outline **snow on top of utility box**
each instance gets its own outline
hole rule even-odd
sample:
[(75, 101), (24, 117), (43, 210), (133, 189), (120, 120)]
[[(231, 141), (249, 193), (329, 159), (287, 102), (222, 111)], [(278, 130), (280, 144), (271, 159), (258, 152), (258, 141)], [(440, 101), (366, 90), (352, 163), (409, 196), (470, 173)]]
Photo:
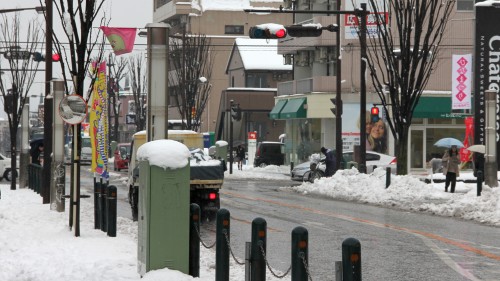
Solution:
[(137, 152), (137, 156), (138, 160), (143, 161), (149, 161), (149, 165), (154, 165), (166, 169), (166, 168), (175, 169), (186, 167), (188, 164), (189, 159), (191, 155), (189, 149), (183, 144), (177, 141), (165, 139), (148, 142), (139, 147)]

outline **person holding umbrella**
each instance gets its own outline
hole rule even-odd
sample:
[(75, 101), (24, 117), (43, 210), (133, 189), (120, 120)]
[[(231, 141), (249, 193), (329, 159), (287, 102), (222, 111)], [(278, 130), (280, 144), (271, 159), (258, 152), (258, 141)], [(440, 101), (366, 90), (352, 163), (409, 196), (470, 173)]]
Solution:
[(444, 167), (443, 168), (443, 173), (446, 177), (445, 184), (445, 192), (448, 192), (448, 187), (451, 185), (450, 193), (455, 193), (456, 179), (459, 175), (459, 166), (460, 162), (458, 149), (457, 145), (452, 145), (450, 149), (446, 151), (442, 159)]

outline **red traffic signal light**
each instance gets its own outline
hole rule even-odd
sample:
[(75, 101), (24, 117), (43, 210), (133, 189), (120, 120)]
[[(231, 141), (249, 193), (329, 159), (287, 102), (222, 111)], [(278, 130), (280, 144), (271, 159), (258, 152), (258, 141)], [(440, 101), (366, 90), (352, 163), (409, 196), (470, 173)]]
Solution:
[(377, 122), (380, 118), (379, 117), (379, 108), (375, 106), (374, 105), (371, 109), (371, 122), (373, 123)]
[(251, 27), (249, 31), (249, 37), (255, 39), (278, 39), (286, 37), (287, 33), (287, 31), (283, 25), (275, 24), (262, 24), (254, 27)]
[(52, 55), (52, 61), (55, 62), (59, 62), (61, 58), (61, 55), (58, 53), (56, 53)]

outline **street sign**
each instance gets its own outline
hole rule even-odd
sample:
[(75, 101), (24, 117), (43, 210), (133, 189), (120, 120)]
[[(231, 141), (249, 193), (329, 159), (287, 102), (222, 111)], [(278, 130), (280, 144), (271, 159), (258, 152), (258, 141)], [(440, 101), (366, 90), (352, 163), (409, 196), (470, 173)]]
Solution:
[(10, 59), (12, 60), (16, 59), (21, 60), (26, 60), (30, 58), (31, 54), (31, 52), (27, 51), (13, 50), (8, 51), (4, 52), (4, 56), (6, 59)]
[(135, 124), (136, 122), (136, 115), (134, 114), (127, 114), (126, 117), (126, 124)]

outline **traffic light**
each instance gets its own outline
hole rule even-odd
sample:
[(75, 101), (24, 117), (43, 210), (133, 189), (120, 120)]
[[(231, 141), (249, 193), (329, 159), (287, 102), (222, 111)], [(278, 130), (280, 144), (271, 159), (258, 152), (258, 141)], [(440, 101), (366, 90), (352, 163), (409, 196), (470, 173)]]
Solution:
[(33, 60), (37, 62), (45, 61), (45, 58), (43, 54), (39, 52), (34, 52), (33, 55)]
[[(46, 55), (39, 52), (34, 52), (33, 55), (33, 60), (37, 62), (41, 62), (46, 60)], [(59, 53), (55, 53), (51, 55), (52, 61), (53, 62), (59, 62), (61, 58), (61, 56)]]
[(379, 118), (380, 120), (379, 113), (379, 108), (375, 106), (374, 105), (371, 109), (371, 122), (374, 123), (378, 122)]
[(52, 54), (52, 61), (55, 62), (59, 62), (61, 58), (61, 55), (58, 53), (54, 53), (56, 54)]
[(240, 109), (239, 104), (233, 104), (231, 108), (231, 117), (232, 117), (234, 121), (240, 121), (241, 119), (241, 107)]
[(250, 28), (249, 33), (249, 37), (255, 39), (277, 39), (286, 37), (287, 33), (287, 31), (283, 25), (275, 24), (262, 24)]
[(341, 117), (342, 113), (342, 99), (340, 102), (340, 108), (337, 108), (336, 105), (336, 98), (332, 98), (330, 99), (333, 104), (333, 107), (331, 108), (330, 109), (334, 115), (335, 116), (337, 117)]
[(286, 26), (286, 31), (289, 36), (294, 37), (317, 37), (321, 36), (323, 30), (327, 30), (331, 32), (338, 32), (339, 30), (338, 26), (336, 25), (329, 25), (326, 27), (322, 27), (321, 25), (315, 24), (310, 24), (306, 25), (296, 25)]

